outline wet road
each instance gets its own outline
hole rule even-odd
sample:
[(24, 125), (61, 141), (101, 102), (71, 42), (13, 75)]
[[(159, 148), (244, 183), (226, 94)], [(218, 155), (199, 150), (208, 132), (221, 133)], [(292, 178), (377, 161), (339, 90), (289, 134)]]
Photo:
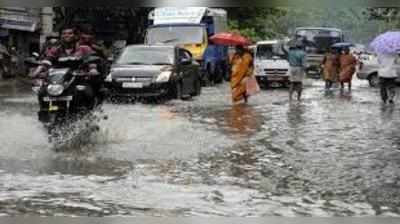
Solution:
[(307, 81), (303, 103), (288, 103), (287, 90), (268, 90), (250, 99), (249, 105), (231, 106), (228, 85), (204, 88), (201, 96), (189, 101), (171, 101), (161, 105), (143, 104), (104, 104), (104, 113), (110, 119), (99, 121), (100, 131), (87, 138), (80, 138), (77, 143), (63, 151), (55, 151), (47, 141), (46, 132), (36, 118), (36, 99), (27, 87), (16, 81), (0, 82), (0, 216), (17, 215), (73, 216), (208, 216), (258, 217), (265, 216), (400, 216), (400, 105), (384, 106), (379, 103), (378, 91), (368, 87), (367, 82), (355, 81), (353, 91), (341, 93), (336, 89), (328, 93), (324, 92), (322, 81)]

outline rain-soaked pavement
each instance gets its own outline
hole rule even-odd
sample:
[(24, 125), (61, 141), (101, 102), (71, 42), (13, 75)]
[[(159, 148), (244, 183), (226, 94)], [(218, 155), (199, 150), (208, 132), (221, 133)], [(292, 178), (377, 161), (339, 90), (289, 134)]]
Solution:
[(110, 119), (99, 121), (100, 131), (87, 138), (82, 138), (66, 150), (56, 151), (48, 141), (45, 130), (36, 118), (37, 102), (29, 88), (17, 81), (0, 81), (0, 216), (19, 215), (72, 216), (231, 216), (235, 217), (288, 216), (400, 216), (400, 101), (394, 106), (384, 106), (379, 103), (378, 89), (369, 88), (366, 82), (355, 80), (353, 91), (340, 94), (338, 89), (326, 94), (321, 81), (307, 81), (303, 103), (289, 103), (286, 89), (268, 90), (251, 99), (248, 105), (231, 106), (228, 84), (205, 88), (201, 96), (189, 101), (171, 101), (160, 105), (148, 104), (105, 104), (103, 115), (107, 115)]

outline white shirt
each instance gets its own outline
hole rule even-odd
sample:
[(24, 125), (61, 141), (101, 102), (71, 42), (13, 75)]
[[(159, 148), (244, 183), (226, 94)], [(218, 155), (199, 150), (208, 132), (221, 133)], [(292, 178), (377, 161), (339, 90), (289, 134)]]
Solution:
[(397, 78), (397, 72), (395, 67), (395, 63), (396, 59), (398, 56), (395, 54), (379, 54), (378, 57), (378, 61), (379, 65), (378, 74), (379, 77), (388, 78)]

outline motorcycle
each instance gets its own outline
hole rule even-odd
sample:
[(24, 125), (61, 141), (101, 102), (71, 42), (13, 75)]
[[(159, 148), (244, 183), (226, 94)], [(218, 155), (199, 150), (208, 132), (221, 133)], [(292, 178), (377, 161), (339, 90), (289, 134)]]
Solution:
[(96, 56), (78, 57), (70, 56), (68, 57), (61, 57), (53, 64), (48, 64), (48, 69), (43, 71), (37, 76), (32, 90), (37, 93), (39, 102), (40, 109), (38, 113), (38, 117), (39, 121), (43, 122), (48, 129), (49, 134), (58, 127), (62, 126), (65, 122), (76, 120), (92, 111), (101, 105), (103, 100), (101, 89), (102, 79), (102, 75), (97, 68), (97, 64), (101, 64), (101, 58)]

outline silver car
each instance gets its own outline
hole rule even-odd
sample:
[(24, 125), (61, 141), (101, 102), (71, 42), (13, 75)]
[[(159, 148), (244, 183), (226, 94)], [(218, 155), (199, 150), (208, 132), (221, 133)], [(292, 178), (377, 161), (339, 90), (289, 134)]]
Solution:
[[(362, 54), (359, 59), (360, 63), (356, 73), (357, 77), (360, 79), (368, 80), (371, 87), (376, 87), (379, 85), (378, 68), (379, 68), (378, 61), (376, 56), (372, 54)], [(397, 71), (398, 77), (396, 80), (397, 83), (400, 83), (400, 58), (397, 58), (395, 64)]]

